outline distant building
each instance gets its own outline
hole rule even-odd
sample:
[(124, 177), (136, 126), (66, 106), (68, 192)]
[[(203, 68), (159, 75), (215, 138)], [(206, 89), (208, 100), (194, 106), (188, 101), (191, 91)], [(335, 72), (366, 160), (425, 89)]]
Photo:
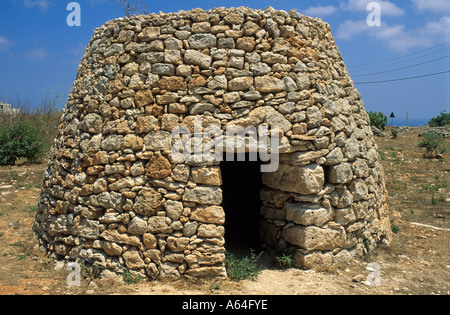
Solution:
[(14, 109), (11, 104), (7, 104), (0, 101), (0, 114), (18, 114), (20, 111), (20, 109)]

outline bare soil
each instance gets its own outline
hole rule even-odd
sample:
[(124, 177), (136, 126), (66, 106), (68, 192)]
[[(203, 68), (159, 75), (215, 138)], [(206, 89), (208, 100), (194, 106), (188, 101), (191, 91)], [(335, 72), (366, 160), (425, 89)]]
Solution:
[[(448, 153), (441, 159), (427, 159), (423, 157), (423, 150), (416, 147), (422, 128), (415, 128), (400, 132), (397, 139), (377, 138), (389, 192), (389, 205), (392, 227), (395, 232), (391, 247), (374, 249), (367, 257), (325, 270), (304, 270), (294, 269), (280, 270), (268, 263), (256, 281), (247, 280), (236, 282), (230, 280), (202, 281), (184, 279), (170, 282), (141, 280), (136, 284), (127, 284), (121, 279), (92, 279), (83, 276), (80, 287), (69, 287), (66, 280), (70, 272), (63, 268), (55, 270), (56, 263), (46, 257), (38, 248), (32, 229), (45, 164), (0, 167), (0, 295), (9, 295), (123, 294), (130, 295), (292, 295), (405, 295), (450, 295), (450, 157)], [(381, 285), (377, 287), (366, 285), (365, 281), (370, 272), (366, 268), (370, 262), (377, 262), (381, 267)], [(388, 129), (385, 134), (391, 135)], [(450, 148), (450, 140), (446, 141)]]

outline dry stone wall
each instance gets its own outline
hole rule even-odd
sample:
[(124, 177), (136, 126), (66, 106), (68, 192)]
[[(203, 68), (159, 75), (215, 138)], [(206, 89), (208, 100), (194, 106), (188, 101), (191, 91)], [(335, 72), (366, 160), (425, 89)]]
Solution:
[(198, 277), (225, 276), (224, 260), (225, 256), (224, 222), (227, 210), (223, 208), (220, 161), (178, 163), (174, 157), (172, 130), (182, 125), (194, 132), (195, 118), (201, 118), (201, 128), (215, 126), (223, 130), (232, 125), (277, 128), (279, 139), (279, 166), (276, 171), (263, 173), (261, 237), (268, 249), (287, 250), (295, 253), (295, 266), (308, 268), (340, 262), (363, 254), (378, 243), (389, 241), (390, 231), (383, 171), (361, 96), (353, 85), (328, 24), (293, 11), (255, 10), (244, 8), (219, 8), (207, 11), (199, 9), (184, 12), (138, 16), (111, 21), (96, 30), (84, 54), (59, 127), (44, 180), (34, 230), (43, 248), (56, 259), (96, 264), (117, 272), (127, 269), (152, 277), (178, 277), (182, 275)]

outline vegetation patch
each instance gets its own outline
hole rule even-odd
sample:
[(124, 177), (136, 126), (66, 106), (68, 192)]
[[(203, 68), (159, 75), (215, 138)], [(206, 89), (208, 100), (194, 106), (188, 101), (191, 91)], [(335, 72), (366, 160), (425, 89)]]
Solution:
[(259, 255), (255, 254), (254, 250), (250, 250), (250, 255), (242, 257), (239, 257), (232, 253), (228, 252), (226, 254), (225, 264), (229, 278), (234, 281), (247, 280), (247, 279), (255, 281), (261, 272), (261, 268), (258, 263), (259, 258), (262, 254), (262, 251)]

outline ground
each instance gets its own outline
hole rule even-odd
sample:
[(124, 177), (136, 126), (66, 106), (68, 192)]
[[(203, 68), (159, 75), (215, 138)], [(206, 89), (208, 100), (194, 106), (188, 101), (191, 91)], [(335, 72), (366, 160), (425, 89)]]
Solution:
[[(325, 270), (304, 270), (294, 269), (280, 270), (272, 266), (266, 266), (256, 281), (247, 280), (238, 282), (228, 280), (212, 281), (179, 280), (174, 282), (154, 281), (140, 281), (135, 284), (127, 284), (121, 279), (94, 279), (82, 277), (80, 286), (67, 286), (67, 278), (70, 272), (65, 267), (55, 270), (55, 262), (47, 258), (37, 247), (37, 242), (32, 232), (32, 227), (43, 174), (47, 164), (24, 165), (0, 167), (0, 294), (51, 295), (76, 294), (140, 294), (161, 295), (180, 294), (184, 295), (213, 294), (240, 295), (309, 295), (316, 294), (401, 295), (408, 294), (419, 295), (450, 295), (450, 156), (448, 152), (442, 159), (427, 159), (423, 157), (424, 150), (416, 147), (424, 128), (413, 128), (406, 131), (401, 131), (397, 139), (391, 139), (389, 129), (386, 137), (376, 138), (385, 170), (389, 196), (388, 200), (394, 237), (390, 247), (373, 249), (367, 257)], [(370, 272), (366, 268), (370, 262), (377, 262), (381, 268), (381, 286), (368, 286), (365, 282)], [(446, 143), (450, 148), (450, 139)]]

